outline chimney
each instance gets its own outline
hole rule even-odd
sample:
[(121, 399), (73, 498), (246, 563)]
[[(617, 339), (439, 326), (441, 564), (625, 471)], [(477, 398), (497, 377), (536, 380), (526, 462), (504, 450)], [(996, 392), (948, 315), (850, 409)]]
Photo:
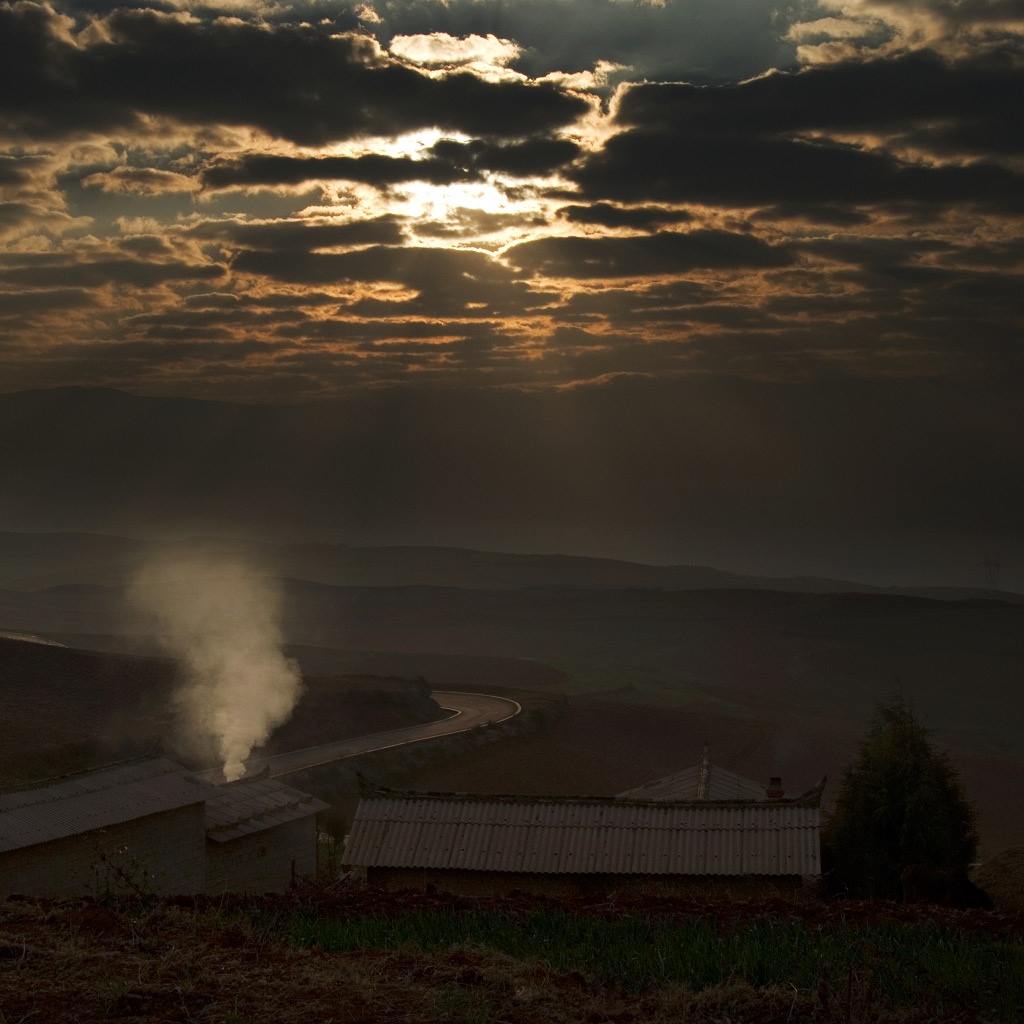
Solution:
[(766, 792), (768, 799), (781, 799), (785, 792), (781, 784), (781, 777), (771, 777)]
[(699, 771), (698, 781), (696, 795), (696, 800), (704, 800), (708, 799), (709, 778), (710, 774), (709, 747), (707, 742), (705, 742), (702, 754), (702, 759)]

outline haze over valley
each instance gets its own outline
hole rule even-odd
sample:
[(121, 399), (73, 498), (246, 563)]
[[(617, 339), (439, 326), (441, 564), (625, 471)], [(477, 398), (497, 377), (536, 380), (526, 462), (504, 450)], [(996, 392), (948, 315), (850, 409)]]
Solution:
[[(754, 778), (781, 775), (792, 792), (807, 788), (826, 773), (835, 781), (860, 739), (875, 702), (898, 691), (908, 697), (955, 758), (978, 809), (986, 854), (1024, 840), (1017, 795), (1024, 778), (1024, 747), (1017, 724), (1024, 713), (1024, 597), (1008, 592), (949, 589), (937, 595), (847, 587), (839, 581), (737, 579), (705, 569), (669, 569), (600, 560), (531, 557), (442, 549), (362, 549), (207, 541), (176, 579), (189, 609), (206, 587), (233, 617), (239, 589), (277, 592), (281, 656), (305, 676), (425, 679), (434, 687), (569, 699), (568, 711), (544, 731), (406, 778), (436, 788), (611, 794), (689, 765), (709, 741), (717, 761)], [(139, 569), (194, 548), (180, 541), (150, 545), (114, 536), (6, 534), (0, 544), (0, 620), (15, 631), (116, 657), (113, 667), (86, 670), (23, 673), (33, 661), (59, 663), (73, 652), (16, 641), (6, 641), (7, 668), (0, 716), (31, 750), (95, 736), (189, 751), (170, 697), (199, 667), (228, 664), (237, 655), (210, 653), (232, 635), (229, 620), (217, 612), (200, 660), (190, 654), (189, 625), (139, 614)], [(358, 733), (343, 702), (319, 720), (317, 742)], [(238, 700), (252, 708), (259, 671), (242, 670)], [(211, 699), (213, 683), (201, 675), (197, 700)], [(302, 690), (275, 714), (285, 722)], [(70, 567), (63, 576), (52, 563), (55, 551)], [(335, 582), (350, 571), (362, 580), (358, 585)], [(272, 724), (253, 741), (257, 746), (274, 732)], [(166, 655), (186, 659), (176, 670)]]

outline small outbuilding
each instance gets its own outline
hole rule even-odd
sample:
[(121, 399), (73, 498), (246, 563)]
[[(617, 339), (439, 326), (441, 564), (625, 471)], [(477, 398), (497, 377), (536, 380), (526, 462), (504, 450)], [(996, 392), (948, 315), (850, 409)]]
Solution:
[(216, 787), (216, 792), (208, 797), (205, 807), (206, 865), (205, 889), (208, 893), (281, 891), (300, 878), (314, 875), (316, 870), (316, 813), (331, 805), (266, 776), (241, 780)]
[(160, 895), (282, 890), (297, 878), (316, 872), (316, 813), (329, 805), (267, 776), (216, 787), (166, 758), (155, 758), (78, 773), (0, 795), (0, 894), (19, 893), (32, 896), (59, 897), (133, 892)]
[(347, 866), (364, 869), (369, 883), (388, 888), (432, 886), (450, 892), (500, 894), (514, 889), (559, 894), (642, 888), (677, 892), (794, 895), (814, 890), (820, 879), (820, 813), (821, 785), (799, 797), (751, 800), (645, 800), (617, 797), (559, 797), (407, 792), (365, 787), (343, 855)]
[(160, 894), (199, 893), (205, 881), (205, 804), (217, 787), (198, 779), (170, 759), (158, 758), (48, 780), (16, 792), (0, 793), (0, 892), (52, 897), (132, 891)]

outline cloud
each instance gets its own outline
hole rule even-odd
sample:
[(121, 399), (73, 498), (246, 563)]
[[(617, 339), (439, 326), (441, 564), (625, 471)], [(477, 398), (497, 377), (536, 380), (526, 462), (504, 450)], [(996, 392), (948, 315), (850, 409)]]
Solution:
[(203, 222), (189, 229), (190, 236), (208, 240), (221, 240), (238, 247), (267, 250), (303, 250), (307, 252), (315, 249), (383, 244), (399, 244), (402, 240), (402, 233), (395, 219), (385, 216), (372, 220), (341, 220), (317, 222), (307, 218), (259, 222), (231, 220)]
[(641, 277), (650, 275), (679, 274), (699, 269), (728, 269), (778, 267), (792, 263), (792, 256), (783, 248), (773, 247), (754, 237), (713, 230), (700, 229), (688, 232), (660, 232), (650, 235), (593, 239), (573, 237), (539, 239), (512, 247), (506, 253), (506, 258), (519, 268), (554, 277)]
[(1009, 41), (1019, 44), (1024, 38), (1024, 8), (1018, 0), (851, 0), (819, 0), (818, 9), (840, 13), (841, 18), (827, 17), (791, 24), (786, 37), (802, 44), (797, 47), (798, 58), (804, 63), (817, 64), (925, 49), (951, 57), (962, 57), (985, 47), (1000, 46)]
[(534, 138), (521, 143), (503, 144), (476, 139), (469, 142), (441, 139), (431, 147), (430, 152), (436, 157), (448, 162), (467, 173), (471, 171), (494, 171), (521, 177), (546, 175), (570, 163), (580, 155), (583, 149), (576, 143), (568, 139)]
[(428, 66), (433, 65), (455, 65), (479, 62), (486, 65), (504, 66), (516, 59), (522, 51), (516, 43), (507, 39), (499, 39), (492, 34), (486, 36), (474, 35), (457, 38), (446, 32), (436, 32), (428, 34), (391, 36), (389, 47), (391, 53), (412, 63)]
[[(1022, 130), (1003, 99), (1024, 87), (1024, 68), (975, 62), (950, 63), (927, 53), (887, 60), (806, 70), (798, 74), (776, 74), (741, 84), (701, 88), (677, 83), (634, 86), (622, 94), (614, 117), (624, 130), (568, 172), (587, 198), (745, 206), (799, 202), (831, 205), (912, 201), (936, 204), (982, 201), (1012, 210), (1019, 208), (1024, 178), (1017, 168), (976, 158), (979, 150), (991, 156), (1019, 143)], [(912, 139), (921, 150), (948, 153), (957, 134), (974, 138), (973, 158), (956, 163), (908, 159), (877, 144), (879, 138)]]
[(82, 179), (82, 185), (86, 187), (97, 187), (107, 192), (124, 194), (155, 195), (171, 193), (185, 193), (198, 191), (201, 185), (195, 178), (174, 172), (144, 167), (119, 167), (110, 171), (93, 173)]
[(209, 21), (153, 10), (120, 8), (94, 21), (89, 30), (72, 40), (65, 20), (48, 7), (26, 0), (0, 6), (0, 117), (23, 138), (50, 139), (89, 133), (150, 132), (146, 118), (165, 118), (182, 124), (248, 126), (299, 144), (318, 145), (366, 134), (388, 134), (428, 127), (478, 134), (513, 137), (570, 123), (589, 109), (585, 102), (550, 85), (511, 82), (489, 83), (468, 72), (433, 78), (389, 60), (372, 39), (358, 33), (333, 33), (306, 25), (270, 25), (223, 19)]
[(239, 157), (216, 160), (206, 165), (199, 174), (202, 187), (212, 189), (265, 187), (303, 185), (310, 182), (342, 180), (362, 182), (382, 187), (398, 183), (419, 181), (439, 185), (449, 184), (469, 177), (466, 171), (455, 166), (449, 161), (386, 156), (378, 154), (369, 154), (357, 157), (296, 157), (256, 154), (249, 154)]
[(790, 200), (759, 210), (751, 216), (753, 221), (780, 221), (793, 220), (802, 221), (815, 225), (840, 226), (848, 227), (869, 224), (872, 220), (868, 214), (837, 203), (832, 204), (797, 200)]
[[(665, 0), (663, 6), (595, 0), (470, 0), (379, 2), (371, 11), (304, 0), (215, 5), (0, 2), (0, 128), (9, 146), (0, 163), (1, 306), (9, 381), (85, 380), (226, 395), (313, 395), (366, 386), (574, 387), (623, 374), (729, 373), (774, 380), (834, 374), (1011, 373), (1022, 315), (1013, 297), (1024, 196), (1024, 124), (1011, 101), (1024, 87), (1024, 55), (1006, 3), (806, 4), (769, 8), (758, 0)], [(833, 47), (828, 63), (798, 68), (797, 47)], [(424, 70), (388, 51), (389, 43), (431, 62)], [(489, 60), (507, 79), (491, 82), (476, 64)]]
[(456, 316), (476, 318), (524, 314), (552, 298), (542, 290), (534, 290), (507, 267), (481, 252), (424, 247), (404, 248), (374, 246), (346, 253), (316, 253), (287, 250), (241, 250), (232, 263), (233, 271), (295, 284), (350, 285), (386, 283), (403, 287), (411, 293), (400, 298), (367, 296), (348, 304), (351, 313), (373, 317), (404, 316)]
[(0, 292), (0, 317), (20, 316), (29, 313), (39, 314), (62, 310), (86, 308), (96, 305), (96, 297), (92, 292), (79, 288), (66, 288), (34, 291)]
[(371, 26), (384, 47), (396, 37), (433, 35), (441, 31), (456, 39), (493, 36), (513, 42), (521, 50), (513, 66), (531, 77), (588, 72), (600, 64), (629, 66), (637, 79), (674, 77), (745, 78), (796, 60), (796, 46), (784, 38), (786, 27), (796, 16), (795, 4), (772, 7), (757, 0), (667, 0), (663, 3), (624, 3), (619, 0), (516, 0), (515, 4), (494, 0), (384, 0), (373, 6), (380, 21)]
[(216, 264), (191, 265), (175, 261), (163, 263), (141, 261), (134, 259), (107, 258), (94, 260), (73, 260), (48, 254), (22, 254), (4, 257), (0, 262), (5, 282), (9, 285), (34, 288), (97, 288), (109, 285), (149, 288), (169, 282), (194, 282), (207, 281), (225, 276), (225, 267)]
[(600, 225), (611, 228), (649, 228), (669, 224), (685, 223), (692, 220), (692, 214), (688, 211), (655, 206), (625, 207), (599, 202), (586, 205), (569, 205), (561, 208), (556, 212), (571, 223)]

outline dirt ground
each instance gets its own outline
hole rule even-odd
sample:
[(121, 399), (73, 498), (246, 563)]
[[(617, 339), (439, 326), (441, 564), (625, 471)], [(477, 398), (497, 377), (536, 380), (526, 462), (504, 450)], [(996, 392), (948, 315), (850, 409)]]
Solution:
[[(489, 1021), (507, 1024), (711, 1024), (789, 1024), (845, 1022), (849, 1024), (954, 1024), (977, 1020), (964, 1012), (936, 1018), (903, 1011), (897, 1016), (837, 993), (731, 983), (696, 993), (671, 985), (638, 997), (594, 985), (579, 971), (556, 971), (544, 962), (526, 962), (492, 951), (457, 946), (437, 953), (364, 949), (334, 954), (288, 946), (244, 915), (232, 921), (232, 900), (195, 898), (141, 907), (109, 907), (90, 902), (0, 901), (0, 1021), (57, 1024), (96, 1024), (122, 1019), (154, 1024), (451, 1024)], [(710, 915), (722, 922), (783, 911), (784, 907), (737, 901), (712, 905), (683, 900), (567, 901), (524, 896), (479, 901), (424, 893), (387, 894), (360, 889), (305, 896), (264, 897), (260, 907), (266, 912), (313, 905), (322, 915), (413, 914), (439, 909), (498, 909), (508, 914), (548, 907), (606, 915), (658, 912), (673, 916)], [(816, 905), (798, 911), (823, 928), (838, 919), (879, 921), (881, 912), (875, 904)], [(1012, 919), (976, 912), (942, 911), (942, 920), (967, 928), (1010, 928)], [(921, 920), (926, 911), (892, 906), (887, 912), (895, 921)], [(1018, 935), (1024, 928), (1024, 918), (1016, 920)]]

